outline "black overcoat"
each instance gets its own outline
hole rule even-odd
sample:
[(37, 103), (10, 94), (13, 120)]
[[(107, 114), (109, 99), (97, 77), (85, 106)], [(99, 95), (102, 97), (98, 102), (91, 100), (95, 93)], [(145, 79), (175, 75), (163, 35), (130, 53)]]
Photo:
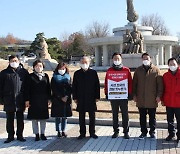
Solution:
[(42, 80), (39, 80), (39, 78), (35, 73), (31, 73), (29, 76), (29, 78), (27, 81), (25, 93), (26, 98), (27, 99), (25, 100), (30, 102), (30, 106), (28, 109), (28, 113), (27, 117), (28, 119), (39, 120), (47, 119), (49, 118), (48, 105), (48, 100), (52, 99), (51, 98), (51, 91), (50, 87), (49, 78), (47, 74), (45, 72), (45, 76), (42, 77)]
[(92, 69), (87, 69), (89, 70), (85, 71), (82, 69), (78, 70), (74, 73), (72, 88), (73, 88), (73, 99), (78, 101), (77, 107), (77, 111), (82, 112), (88, 112), (95, 111), (97, 110), (96, 103), (96, 99), (100, 99), (100, 85), (98, 76), (96, 71)]
[(25, 101), (24, 94), (26, 78), (27, 78), (29, 74), (27, 70), (22, 67), (24, 66), (20, 65), (16, 70), (9, 66), (0, 73), (0, 103), (3, 104), (4, 104), (4, 111), (9, 112), (14, 112), (18, 110), (19, 111), (24, 111), (25, 109)]

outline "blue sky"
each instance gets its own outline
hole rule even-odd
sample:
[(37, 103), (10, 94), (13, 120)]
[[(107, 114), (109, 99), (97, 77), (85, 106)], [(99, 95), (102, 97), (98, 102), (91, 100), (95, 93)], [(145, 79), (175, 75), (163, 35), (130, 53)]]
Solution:
[[(1, 21), (0, 26), (0, 36), (6, 36), (8, 33), (12, 33), (13, 35), (22, 39), (33, 40), (38, 32), (44, 32), (47, 38), (53, 37), (57, 37), (59, 40), (65, 32), (68, 34), (79, 31), (84, 31), (89, 24), (94, 21), (102, 22), (106, 22), (110, 24), (110, 29), (123, 26), (127, 24), (126, 15), (126, 0), (0, 0), (0, 17)], [(148, 15), (154, 13), (158, 13), (164, 20), (172, 35), (177, 35), (177, 32), (180, 32), (180, 19), (179, 15), (180, 0), (134, 0), (135, 9), (141, 18), (142, 15)]]

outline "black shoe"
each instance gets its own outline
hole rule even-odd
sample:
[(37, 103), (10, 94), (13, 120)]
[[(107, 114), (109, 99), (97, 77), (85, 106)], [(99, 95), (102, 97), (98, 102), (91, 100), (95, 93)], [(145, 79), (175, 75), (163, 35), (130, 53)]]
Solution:
[(42, 133), (40, 137), (41, 139), (42, 140), (47, 140), (46, 136), (43, 134)]
[(168, 135), (165, 140), (168, 141), (170, 141), (174, 139), (175, 135)]
[(17, 136), (17, 140), (23, 142), (27, 141), (26, 140), (26, 139), (22, 137), (24, 136), (19, 136), (18, 138)]
[(90, 137), (96, 139), (99, 137), (95, 134), (91, 134)]
[(146, 138), (147, 136), (147, 135), (142, 133), (139, 137), (139, 140), (142, 140)]
[(85, 138), (85, 135), (80, 135), (76, 138), (79, 140)]
[(39, 141), (40, 139), (39, 134), (36, 134), (35, 141)]
[(63, 136), (62, 135), (59, 131), (57, 134), (57, 138), (58, 136), (59, 138)]
[(114, 135), (113, 133), (112, 138), (117, 138), (119, 136), (119, 132), (114, 132)]
[(124, 133), (124, 139), (129, 139), (130, 137), (128, 133)]
[(150, 133), (150, 138), (153, 139), (155, 139), (156, 138), (154, 133), (152, 133), (151, 135)]
[(4, 143), (9, 143), (14, 140), (14, 137), (10, 138), (7, 138), (5, 142), (4, 140)]
[(65, 137), (66, 139), (67, 135), (65, 132), (64, 132), (62, 132), (62, 137)]

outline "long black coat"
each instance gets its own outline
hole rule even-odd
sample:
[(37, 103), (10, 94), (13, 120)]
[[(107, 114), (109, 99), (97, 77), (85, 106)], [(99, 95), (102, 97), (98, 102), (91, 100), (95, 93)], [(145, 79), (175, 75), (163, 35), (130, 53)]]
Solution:
[(47, 119), (49, 118), (48, 105), (48, 100), (52, 99), (51, 98), (51, 91), (50, 87), (49, 78), (47, 74), (44, 75), (46, 76), (43, 76), (42, 80), (39, 80), (39, 78), (36, 74), (32, 73), (31, 73), (29, 77), (28, 81), (26, 85), (26, 92), (25, 90), (26, 101), (28, 101), (30, 102), (30, 106), (28, 109), (28, 113), (27, 118), (30, 119), (36, 119), (38, 120), (43, 119)]
[(0, 73), (0, 103), (3, 104), (4, 104), (4, 111), (9, 112), (14, 112), (18, 110), (19, 111), (24, 111), (25, 109), (25, 103), (24, 94), (26, 78), (28, 77), (29, 72), (20, 65), (16, 70), (9, 66)]
[(77, 107), (77, 111), (82, 112), (86, 112), (95, 111), (97, 110), (96, 103), (96, 99), (100, 99), (100, 85), (98, 76), (96, 71), (91, 69), (89, 69), (86, 71), (85, 71), (82, 69), (79, 70), (74, 73), (72, 88), (73, 88), (73, 99), (78, 101)]
[[(51, 115), (53, 117), (68, 117), (72, 116), (72, 110), (71, 105), (72, 101), (71, 97), (72, 91), (71, 84), (67, 82), (61, 82), (61, 83), (56, 81), (53, 77), (51, 81), (52, 96), (52, 100)], [(68, 96), (67, 102), (65, 103), (61, 100), (63, 96)]]

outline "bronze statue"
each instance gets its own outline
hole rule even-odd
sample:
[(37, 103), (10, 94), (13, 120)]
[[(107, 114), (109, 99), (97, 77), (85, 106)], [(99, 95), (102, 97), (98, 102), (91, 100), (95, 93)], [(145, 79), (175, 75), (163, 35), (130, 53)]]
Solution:
[(144, 38), (141, 33), (142, 32), (138, 31), (136, 25), (133, 26), (133, 31), (131, 33), (131, 37), (132, 35), (134, 45), (133, 49), (133, 53), (142, 53), (143, 51), (143, 44)]
[(131, 32), (127, 29), (126, 28), (126, 32), (123, 36), (123, 46), (122, 53), (125, 54), (140, 53), (144, 52), (143, 51), (143, 41), (144, 39), (140, 31), (138, 31), (136, 26), (134, 24), (133, 29), (134, 30), (130, 33)]
[(130, 22), (136, 22), (138, 19), (138, 15), (134, 9), (133, 2), (133, 0), (127, 0), (127, 20)]
[(126, 29), (126, 32), (123, 36), (123, 46), (122, 53), (125, 54), (131, 53), (132, 50), (133, 52), (133, 39), (130, 33), (129, 29)]

